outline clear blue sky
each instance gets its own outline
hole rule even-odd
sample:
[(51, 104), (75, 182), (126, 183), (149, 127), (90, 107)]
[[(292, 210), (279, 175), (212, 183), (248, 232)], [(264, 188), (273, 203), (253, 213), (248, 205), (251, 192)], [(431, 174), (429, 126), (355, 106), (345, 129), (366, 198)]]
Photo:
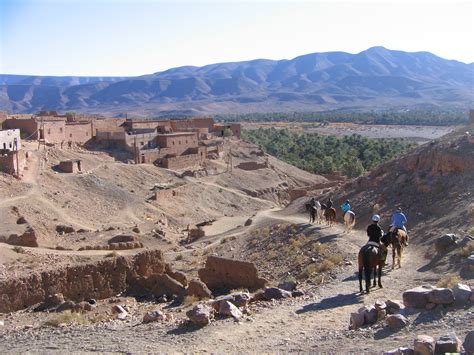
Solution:
[(290, 59), (302, 54), (337, 50), (356, 53), (373, 46), (381, 45), (391, 49), (410, 51), (429, 51), (442, 57), (470, 63), (474, 61), (473, 1), (400, 0), (395, 2), (380, 0), (368, 2), (351, 0), (279, 1), (259, 0), (230, 1), (224, 0), (217, 1), (103, 0), (0, 0), (0, 74), (68, 75), (104, 75), (125, 76), (146, 74), (184, 65), (202, 65), (220, 62), (247, 60), (259, 58), (278, 59)]

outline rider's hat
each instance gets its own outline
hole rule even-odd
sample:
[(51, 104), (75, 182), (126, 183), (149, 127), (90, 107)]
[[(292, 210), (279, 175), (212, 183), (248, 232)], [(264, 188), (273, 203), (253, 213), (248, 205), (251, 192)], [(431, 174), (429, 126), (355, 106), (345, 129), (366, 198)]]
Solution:
[(372, 221), (377, 222), (381, 221), (380, 220), (380, 216), (377, 214), (376, 214), (372, 216)]
[(401, 207), (397, 207), (396, 211), (398, 212), (402, 212), (402, 208)]

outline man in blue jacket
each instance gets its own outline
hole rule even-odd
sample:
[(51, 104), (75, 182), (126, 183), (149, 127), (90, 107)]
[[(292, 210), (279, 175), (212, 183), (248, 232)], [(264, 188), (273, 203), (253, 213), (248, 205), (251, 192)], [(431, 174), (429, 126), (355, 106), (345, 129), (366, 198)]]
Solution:
[(393, 213), (391, 220), (391, 231), (393, 231), (396, 229), (403, 229), (407, 235), (405, 245), (408, 246), (408, 234), (405, 225), (407, 223), (407, 219), (405, 215), (400, 207), (398, 207), (396, 211), (396, 212)]
[(343, 217), (345, 214), (346, 213), (351, 210), (351, 206), (350, 205), (349, 200), (346, 200), (344, 204), (341, 205), (342, 213), (343, 211)]

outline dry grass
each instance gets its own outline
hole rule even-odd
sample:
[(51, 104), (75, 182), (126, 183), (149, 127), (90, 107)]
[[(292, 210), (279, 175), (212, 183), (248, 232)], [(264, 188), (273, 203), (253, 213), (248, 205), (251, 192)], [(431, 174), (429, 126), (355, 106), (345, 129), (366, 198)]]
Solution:
[(344, 258), (341, 254), (337, 253), (335, 254), (331, 254), (327, 256), (327, 260), (328, 260), (334, 264), (335, 265), (339, 265), (343, 263), (344, 259)]
[(61, 324), (78, 324), (82, 325), (89, 324), (90, 322), (85, 316), (84, 314), (75, 312), (72, 312), (68, 310), (69, 311), (64, 311), (64, 312), (54, 316), (50, 319), (45, 322), (44, 325), (57, 327)]
[(451, 288), (455, 286), (457, 284), (461, 282), (461, 278), (457, 275), (447, 275), (443, 277), (437, 282), (437, 287), (446, 288)]
[(183, 260), (183, 255), (182, 254), (178, 254), (177, 256), (176, 254), (175, 261), (177, 261)]
[(470, 256), (470, 255), (474, 254), (474, 241), (471, 241), (459, 251), (460, 256), (465, 258)]
[(193, 305), (195, 303), (199, 301), (199, 298), (195, 296), (186, 296), (183, 301), (182, 305), (186, 307), (187, 306)]
[(105, 255), (106, 258), (113, 257), (117, 257), (119, 256), (118, 252), (114, 251)]
[(312, 245), (312, 250), (314, 254), (319, 255), (324, 254), (327, 250), (327, 246), (323, 244), (319, 243), (321, 242), (317, 242)]

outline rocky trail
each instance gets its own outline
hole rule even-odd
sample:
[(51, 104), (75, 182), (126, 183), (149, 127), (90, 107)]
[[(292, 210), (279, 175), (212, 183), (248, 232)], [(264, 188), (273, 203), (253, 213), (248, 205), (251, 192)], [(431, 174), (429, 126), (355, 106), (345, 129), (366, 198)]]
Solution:
[[(391, 271), (390, 267), (385, 268), (382, 280), (384, 288), (376, 288), (368, 295), (359, 293), (356, 271), (356, 258), (359, 248), (367, 241), (364, 231), (354, 231), (350, 234), (344, 234), (342, 226), (338, 225), (331, 227), (314, 225), (307, 227), (314, 229), (317, 240), (330, 239), (344, 246), (352, 256), (352, 265), (346, 265), (320, 286), (308, 286), (303, 297), (267, 303), (253, 310), (240, 323), (229, 320), (217, 320), (206, 327), (199, 329), (178, 322), (174, 324), (142, 324), (141, 319), (133, 318), (125, 322), (115, 321), (86, 326), (72, 326), (52, 330), (44, 327), (25, 330), (0, 337), (0, 348), (13, 352), (28, 351), (34, 338), (35, 351), (97, 351), (106, 352), (181, 351), (216, 352), (239, 351), (247, 352), (264, 351), (328, 351), (333, 353), (366, 351), (375, 352), (409, 344), (414, 336), (409, 328), (393, 334), (381, 327), (366, 328), (359, 331), (348, 330), (349, 315), (365, 304), (373, 304), (376, 300), (401, 299), (402, 292), (409, 288), (432, 282), (436, 278), (429, 271), (421, 272), (420, 268), (427, 263), (421, 252), (410, 246), (404, 256), (402, 268)], [(428, 329), (430, 333), (446, 333), (447, 327), (428, 322), (419, 326)], [(287, 222), (305, 224), (307, 219), (300, 215), (278, 216), (277, 220), (283, 220)], [(265, 212), (258, 225), (275, 222), (272, 216), (276, 212)], [(473, 317), (472, 312), (469, 319), (472, 325)], [(451, 322), (458, 322), (454, 316)]]

